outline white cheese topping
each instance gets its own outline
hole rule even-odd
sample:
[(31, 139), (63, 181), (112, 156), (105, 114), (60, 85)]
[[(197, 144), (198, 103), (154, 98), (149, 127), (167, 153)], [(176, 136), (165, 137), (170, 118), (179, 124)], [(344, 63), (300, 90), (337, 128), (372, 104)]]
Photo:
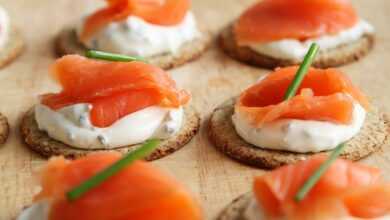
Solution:
[(43, 202), (35, 203), (30, 207), (22, 211), (22, 212), (18, 217), (16, 220), (48, 220), (49, 218), (49, 202), (45, 201), (41, 201)]
[(54, 111), (45, 105), (39, 104), (35, 106), (35, 118), (38, 124), (40, 130), (46, 131), (50, 137), (77, 148), (88, 149), (111, 149), (141, 143), (151, 138), (164, 139), (169, 137), (179, 131), (182, 125), (184, 114), (183, 108), (174, 109), (152, 106), (130, 114), (120, 119), (109, 127), (101, 128), (93, 126), (90, 120), (90, 111), (93, 107), (89, 104), (77, 104), (65, 107), (56, 111)]
[[(129, 16), (126, 20), (119, 22), (114, 22), (110, 24), (92, 38), (85, 46), (91, 49), (96, 49), (108, 52), (118, 53), (136, 56), (148, 57), (167, 53), (171, 53), (175, 54), (181, 47), (182, 45), (199, 37), (200, 35), (195, 19), (192, 13), (188, 12), (184, 19), (180, 24), (171, 26), (163, 26), (151, 24), (136, 16)], [(78, 33), (81, 33), (83, 22), (79, 26)]]
[(4, 8), (0, 6), (0, 49), (2, 49), (8, 41), (9, 35), (10, 24), (8, 15)]
[(257, 52), (274, 58), (285, 59), (289, 59), (298, 61), (302, 60), (313, 42), (317, 43), (320, 48), (320, 52), (335, 48), (341, 45), (348, 43), (353, 42), (361, 38), (365, 34), (374, 32), (374, 27), (364, 20), (360, 20), (357, 24), (350, 28), (346, 30), (340, 32), (334, 35), (325, 35), (318, 38), (313, 39), (309, 39), (303, 42), (295, 39), (285, 39), (277, 41), (267, 43), (259, 44), (254, 44), (248, 45), (251, 49)]
[(238, 134), (247, 142), (259, 147), (263, 148), (305, 153), (310, 152), (318, 152), (333, 149), (338, 145), (350, 139), (358, 133), (364, 123), (366, 112), (364, 108), (359, 103), (354, 103), (353, 117), (351, 124), (345, 125), (322, 121), (308, 120), (284, 119), (264, 124), (260, 129), (251, 124), (247, 117), (240, 112), (235, 112), (232, 117), (233, 123)]
[[(255, 198), (252, 198), (248, 206), (245, 210), (243, 214), (244, 214), (244, 219), (247, 220), (266, 220), (263, 210), (260, 208)], [(357, 218), (348, 216), (341, 219), (337, 218), (340, 220), (363, 220), (366, 218)], [(390, 215), (385, 215), (385, 216), (378, 218), (370, 218), (370, 220), (390, 220)], [(273, 219), (276, 220), (288, 220), (284, 217), (282, 217), (278, 219)], [(311, 220), (315, 220), (317, 219), (313, 219)]]

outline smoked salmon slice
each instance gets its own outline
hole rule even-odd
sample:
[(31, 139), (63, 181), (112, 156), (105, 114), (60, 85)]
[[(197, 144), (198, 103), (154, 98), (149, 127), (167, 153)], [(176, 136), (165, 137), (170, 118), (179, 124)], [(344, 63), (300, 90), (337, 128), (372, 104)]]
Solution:
[(300, 220), (344, 219), (342, 217), (349, 216), (360, 218), (372, 218), (384, 216), (390, 212), (390, 184), (384, 182), (378, 169), (344, 160), (339, 159), (334, 163), (331, 166), (301, 203), (294, 200), (294, 196), (303, 184), (326, 159), (326, 155), (320, 155), (299, 163), (282, 167), (262, 176), (255, 178), (254, 185), (254, 193), (257, 201), (262, 210), (272, 219), (279, 217), (285, 217), (285, 219)]
[(110, 23), (120, 21), (125, 19), (131, 15), (139, 17), (150, 23), (158, 25), (169, 26), (178, 24), (182, 22), (187, 13), (190, 8), (190, 0), (107, 0), (108, 6), (100, 10), (88, 17), (87, 18), (82, 32), (80, 38), (81, 42), (86, 42), (96, 33)]
[(300, 87), (297, 95), (288, 101), (284, 101), (284, 96), (297, 71), (298, 67), (288, 67), (286, 68), (279, 68), (262, 80), (249, 88), (242, 93), (236, 105), (236, 111), (244, 114), (257, 126), (280, 119), (293, 119), (310, 120), (327, 121), (342, 124), (347, 124), (351, 122), (353, 114), (354, 102), (355, 100), (367, 109), (369, 106), (369, 102), (362, 92), (354, 86), (348, 77), (335, 69), (320, 69), (310, 68)]
[(177, 89), (175, 83), (168, 73), (159, 68), (153, 66), (142, 62), (109, 62), (90, 59), (76, 55), (68, 55), (57, 60), (52, 67), (52, 72), (62, 87), (62, 91), (57, 94), (47, 94), (42, 96), (41, 103), (55, 110), (70, 105), (80, 103), (92, 103), (91, 120), (94, 125), (98, 127), (105, 127), (109, 126), (119, 119), (129, 114), (150, 106), (156, 105), (164, 107), (176, 108), (187, 103), (191, 96), (184, 90)]
[(43, 170), (41, 177), (42, 191), (36, 196), (35, 201), (39, 201), (43, 199), (50, 199), (51, 203), (49, 215), (49, 220), (153, 220), (201, 220), (202, 216), (199, 205), (192, 197), (182, 185), (170, 176), (162, 172), (148, 163), (140, 161), (135, 162), (99, 186), (93, 189), (77, 200), (73, 202), (68, 202), (65, 198), (65, 193), (71, 189), (89, 178), (116, 161), (122, 156), (118, 153), (96, 153), (74, 161), (69, 161), (61, 157), (51, 159)]
[(243, 46), (255, 43), (263, 43), (285, 39), (291, 39), (304, 40), (318, 37), (324, 35), (332, 35), (349, 28), (355, 25), (358, 21), (358, 16), (351, 4), (350, 0), (263, 0), (253, 6), (243, 13), (234, 26), (234, 31), (238, 44)]

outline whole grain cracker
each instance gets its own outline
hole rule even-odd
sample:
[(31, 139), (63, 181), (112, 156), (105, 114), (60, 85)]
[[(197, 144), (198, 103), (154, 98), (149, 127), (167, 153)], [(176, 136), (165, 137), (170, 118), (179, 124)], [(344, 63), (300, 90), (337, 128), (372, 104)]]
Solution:
[[(167, 53), (147, 58), (149, 63), (153, 65), (157, 66), (165, 70), (180, 66), (186, 63), (194, 60), (200, 57), (210, 44), (211, 40), (211, 36), (209, 33), (203, 32), (201, 36), (190, 42), (186, 43), (180, 48), (178, 52), (174, 54), (170, 53)], [(77, 54), (84, 55), (87, 50), (78, 40), (74, 29), (69, 28), (63, 30), (58, 36), (55, 41), (55, 50), (58, 56), (61, 56), (69, 54)]]
[[(246, 46), (239, 46), (236, 41), (233, 31), (233, 25), (230, 25), (222, 31), (219, 37), (219, 45), (229, 56), (239, 61), (255, 66), (271, 69), (278, 67), (283, 67), (295, 65), (299, 65), (301, 61), (297, 60), (274, 58), (264, 54), (259, 53)], [(359, 39), (351, 43), (345, 44), (333, 49), (329, 49), (324, 51), (320, 51), (316, 57), (313, 64), (314, 67), (323, 68), (336, 67), (359, 60), (367, 54), (373, 48), (375, 39), (373, 34), (366, 34)]]
[[(208, 132), (209, 138), (216, 148), (228, 156), (242, 163), (261, 168), (266, 168), (270, 169), (304, 160), (313, 155), (313, 153), (298, 153), (276, 150), (271, 150), (260, 148), (246, 142), (237, 134), (232, 122), (231, 118), (234, 111), (234, 107), (235, 99), (230, 99), (215, 109), (210, 118), (208, 126)], [(390, 121), (388, 116), (377, 110), (368, 111), (364, 126), (358, 134), (350, 140), (341, 156), (343, 158), (355, 161), (363, 158), (389, 144), (390, 132)]]
[[(81, 157), (93, 152), (103, 151), (101, 150), (86, 150), (75, 148), (56, 140), (52, 139), (46, 132), (39, 130), (37, 122), (35, 121), (34, 110), (32, 109), (26, 113), (21, 122), (21, 132), (23, 139), (29, 148), (41, 155), (45, 157), (49, 157), (58, 155), (62, 155), (67, 158), (73, 159)], [(162, 141), (157, 149), (145, 159), (149, 161), (158, 159), (168, 155), (178, 150), (188, 143), (196, 134), (200, 126), (200, 118), (197, 112), (191, 107), (185, 107), (185, 118), (181, 130), (176, 134), (168, 139)], [(114, 149), (111, 151), (117, 151), (124, 154), (132, 151), (140, 147), (142, 145), (132, 145)]]

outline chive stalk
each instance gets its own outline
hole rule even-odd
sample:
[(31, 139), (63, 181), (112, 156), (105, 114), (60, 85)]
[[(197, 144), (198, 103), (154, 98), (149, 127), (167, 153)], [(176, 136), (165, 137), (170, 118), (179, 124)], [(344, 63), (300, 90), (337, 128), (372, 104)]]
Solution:
[[(313, 173), (299, 190), (294, 198), (298, 202), (304, 199), (305, 197), (316, 184), (320, 179), (323, 174), (327, 171), (330, 166), (338, 157), (341, 153), (345, 147), (345, 143), (344, 143), (337, 146), (324, 163), (320, 165), (320, 167)], [(302, 63), (298, 69), (296, 74), (292, 82), (289, 86), (285, 95), (285, 100), (288, 100), (295, 96), (300, 86), (312, 63), (319, 50), (319, 46), (317, 44), (313, 43), (311, 46)]]
[[(345, 143), (342, 143), (335, 148), (325, 162), (321, 164), (317, 170), (307, 179), (302, 187), (298, 191), (294, 198), (297, 202), (302, 201), (305, 197), (311, 190), (316, 184), (331, 165), (339, 156), (345, 148)], [(285, 101), (295, 96), (307, 72), (315, 57), (318, 52), (319, 48), (317, 44), (313, 43), (310, 48), (298, 70), (292, 82), (288, 88), (285, 97)]]
[(141, 159), (148, 155), (155, 150), (159, 143), (159, 140), (150, 140), (145, 142), (141, 147), (129, 153), (121, 159), (116, 162), (110, 166), (89, 179), (74, 188), (66, 193), (67, 200), (71, 202), (76, 200), (83, 196), (83, 195), (91, 190), (96, 187), (97, 187), (111, 177), (115, 175), (121, 171), (126, 167), (136, 160)]
[(137, 61), (146, 62), (146, 59), (136, 56), (130, 56), (118, 54), (110, 53), (101, 51), (93, 50), (88, 50), (85, 55), (86, 57), (90, 58), (103, 60), (110, 61), (128, 62)]
[[(314, 173), (307, 179), (302, 187), (298, 191), (294, 198), (297, 202), (302, 201), (305, 197), (311, 190), (316, 184), (331, 165), (339, 156), (344, 150), (346, 144), (342, 143), (335, 148), (327, 159), (324, 163), (322, 163)], [(319, 46), (317, 44), (313, 43), (310, 48), (298, 70), (292, 82), (288, 88), (285, 96), (285, 100), (290, 99), (295, 96), (307, 72), (319, 50)]]
[(322, 163), (317, 169), (306, 181), (295, 196), (295, 200), (299, 202), (300, 201), (302, 201), (305, 197), (316, 184), (320, 179), (324, 173), (328, 170), (331, 165), (339, 156), (343, 151), (346, 145), (345, 143), (342, 143), (335, 148), (327, 159), (327, 160)]
[(287, 100), (295, 96), (301, 84), (311, 65), (314, 60), (314, 59), (318, 52), (319, 48), (319, 47), (316, 43), (312, 43), (308, 52), (305, 56), (303, 61), (298, 69), (296, 74), (292, 82), (288, 88), (284, 98)]

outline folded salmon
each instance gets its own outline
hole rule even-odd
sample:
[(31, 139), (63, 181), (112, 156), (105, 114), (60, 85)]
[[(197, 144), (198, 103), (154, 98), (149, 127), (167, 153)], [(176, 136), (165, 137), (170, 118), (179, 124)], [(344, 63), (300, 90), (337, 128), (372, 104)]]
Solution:
[(135, 220), (200, 220), (202, 215), (198, 204), (181, 184), (170, 176), (160, 171), (148, 163), (140, 161), (135, 162), (99, 186), (88, 192), (76, 201), (70, 202), (65, 198), (65, 193), (116, 161), (122, 156), (118, 153), (95, 153), (74, 161), (68, 161), (61, 157), (51, 159), (43, 170), (41, 179), (42, 191), (35, 197), (35, 202), (43, 201), (50, 201), (49, 220), (56, 220)]
[(94, 126), (101, 127), (105, 127), (109, 126), (119, 119), (129, 114), (153, 105), (176, 108), (187, 103), (191, 97), (186, 91), (177, 89), (175, 83), (168, 73), (159, 68), (153, 66), (142, 62), (109, 62), (90, 59), (76, 55), (68, 55), (56, 61), (52, 68), (55, 77), (63, 88), (61, 92), (57, 94), (47, 94), (42, 96), (42, 103), (55, 110), (70, 105), (80, 103), (91, 103), (93, 107), (91, 111), (91, 120)]
[(330, 219), (344, 219), (344, 217), (367, 218), (381, 217), (390, 213), (390, 184), (385, 182), (381, 177), (378, 169), (344, 160), (339, 159), (334, 163), (331, 166), (305, 198), (300, 202), (295, 202), (294, 197), (297, 192), (304, 183), (322, 163), (326, 160), (326, 156), (322, 155), (299, 163), (282, 167), (255, 179), (254, 188), (255, 197), (262, 211), (271, 219), (283, 217), (283, 219), (295, 220)]
[(369, 104), (367, 99), (359, 89), (353, 85), (347, 76), (335, 69), (319, 69), (311, 68), (308, 72), (303, 81), (296, 96), (284, 102), (284, 96), (297, 71), (298, 67), (278, 68), (264, 79), (252, 86), (242, 93), (236, 105), (236, 110), (244, 113), (255, 125), (260, 126), (265, 123), (274, 121), (280, 119), (295, 119), (325, 121), (341, 124), (347, 124), (351, 122), (353, 115), (354, 101), (358, 102), (363, 106), (368, 108)]

